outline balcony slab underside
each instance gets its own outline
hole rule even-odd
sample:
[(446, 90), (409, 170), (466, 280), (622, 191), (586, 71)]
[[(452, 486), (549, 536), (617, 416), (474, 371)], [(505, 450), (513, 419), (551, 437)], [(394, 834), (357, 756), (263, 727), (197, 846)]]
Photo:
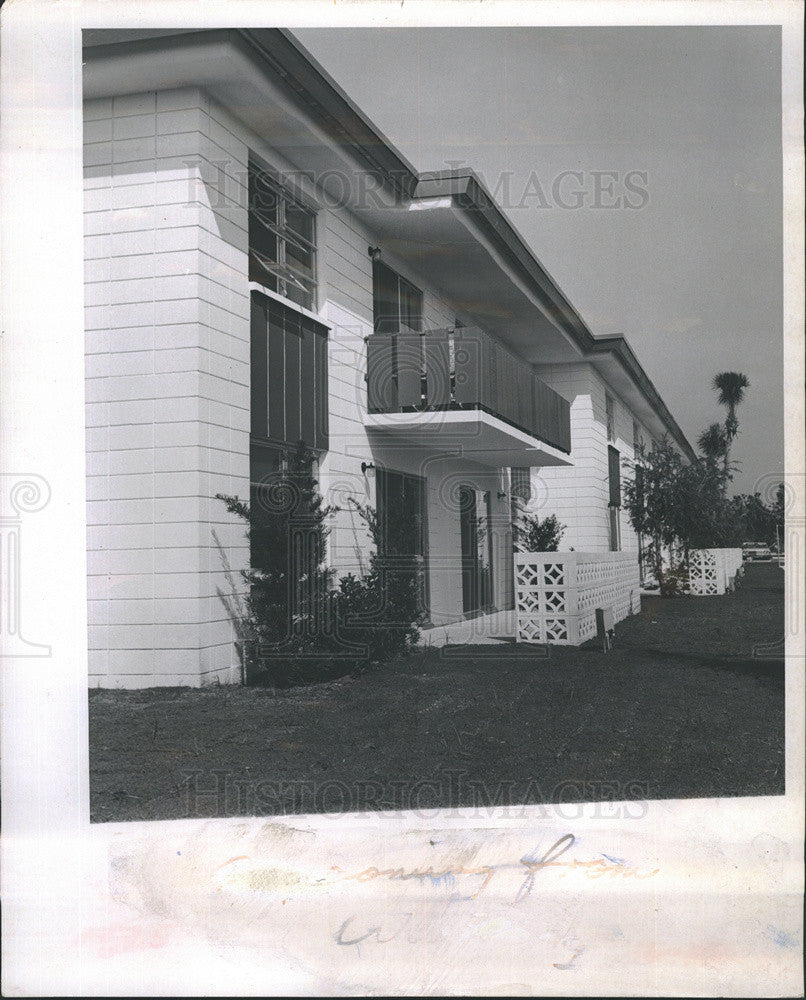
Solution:
[(565, 466), (573, 464), (569, 455), (515, 427), (500, 418), (481, 409), (451, 410), (443, 410), (365, 414), (364, 423), (371, 443), (393, 447), (418, 450), (424, 454), (436, 454), (459, 457), (471, 462), (488, 467), (524, 467)]

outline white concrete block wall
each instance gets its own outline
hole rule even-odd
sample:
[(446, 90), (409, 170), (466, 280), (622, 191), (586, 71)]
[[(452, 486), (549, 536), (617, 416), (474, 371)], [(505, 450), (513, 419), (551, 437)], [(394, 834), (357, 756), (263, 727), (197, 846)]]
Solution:
[(249, 556), (242, 529), (212, 497), (215, 492), (248, 494), (249, 452), (249, 303), (246, 276), (246, 197), (239, 188), (245, 178), (246, 148), (226, 126), (226, 116), (196, 89), (96, 100), (85, 104), (86, 397), (88, 465), (88, 567), (90, 682), (93, 686), (195, 685), (211, 681), (237, 679), (239, 668), (233, 644), (233, 630), (220, 596), (231, 592), (215, 537), (226, 548), (235, 579)]
[[(633, 460), (633, 413), (609, 387), (589, 363), (578, 364), (537, 366), (535, 370), (546, 383), (571, 403), (572, 467), (545, 467), (533, 473), (533, 500), (529, 511), (542, 519), (554, 513), (567, 528), (559, 548), (580, 551), (609, 551), (609, 518), (608, 443), (614, 444), (624, 459)], [(630, 524), (626, 510), (622, 507), (620, 514), (622, 551), (638, 552), (638, 539)], [(616, 441), (607, 442), (606, 395), (613, 397)], [(633, 474), (622, 462), (622, 482)]]

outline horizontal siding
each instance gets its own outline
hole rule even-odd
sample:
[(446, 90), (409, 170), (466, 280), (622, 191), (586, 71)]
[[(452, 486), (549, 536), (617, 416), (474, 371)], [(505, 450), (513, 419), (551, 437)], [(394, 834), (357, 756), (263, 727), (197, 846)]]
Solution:
[[(561, 547), (582, 550), (605, 551), (609, 548), (608, 481), (608, 445), (606, 427), (606, 394), (614, 399), (615, 446), (620, 453), (622, 482), (633, 474), (625, 463), (633, 460), (633, 413), (589, 364), (539, 366), (537, 372), (544, 381), (571, 402), (573, 468), (545, 468), (536, 473), (534, 485), (537, 513), (542, 518), (554, 513), (567, 528)], [(620, 513), (622, 551), (638, 552), (638, 541), (626, 511), (622, 506)]]
[[(229, 595), (237, 578), (237, 570), (249, 560), (243, 525), (234, 522), (213, 492), (248, 493), (249, 329), (247, 276), (246, 147), (212, 117), (210, 102), (196, 89), (90, 102), (85, 109), (85, 278), (86, 278), (87, 447), (88, 446), (88, 585), (92, 684), (198, 683), (237, 676), (232, 627), (219, 594)], [(236, 576), (226, 578), (219, 547), (225, 551)], [(229, 163), (223, 172), (216, 161)]]

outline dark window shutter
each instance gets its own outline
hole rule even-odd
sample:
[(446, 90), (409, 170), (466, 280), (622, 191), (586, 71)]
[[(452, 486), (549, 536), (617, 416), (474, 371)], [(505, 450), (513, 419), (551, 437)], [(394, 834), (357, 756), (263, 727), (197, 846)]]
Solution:
[(314, 445), (317, 450), (327, 450), (329, 439), (329, 397), (328, 374), (328, 340), (325, 330), (315, 330), (313, 338), (316, 393), (316, 421)]
[(309, 319), (303, 318), (301, 324), (301, 366), (300, 370), (301, 388), (301, 438), (311, 446), (315, 446), (316, 426), (316, 407), (315, 336), (313, 324)]
[(257, 292), (252, 292), (251, 362), (251, 431), (253, 436), (293, 448), (301, 440), (313, 450), (323, 451), (328, 449), (328, 375), (327, 328), (313, 319), (303, 316), (297, 311)]
[(268, 331), (266, 311), (266, 301), (264, 297), (251, 296), (251, 330), (250, 343), (251, 359), (250, 363), (251, 373), (251, 434), (261, 437), (268, 437)]
[(621, 507), (620, 470), (620, 452), (615, 448), (609, 445), (608, 450), (609, 495), (609, 502), (610, 506)]
[(285, 382), (286, 404), (285, 410), (286, 440), (295, 445), (301, 438), (301, 360), (302, 334), (299, 314), (290, 310), (285, 310)]
[[(285, 335), (283, 318), (284, 308), (273, 300), (267, 300), (268, 346), (268, 437), (277, 441), (285, 441), (285, 381), (284, 377)], [(253, 371), (252, 376), (259, 378), (262, 373)]]

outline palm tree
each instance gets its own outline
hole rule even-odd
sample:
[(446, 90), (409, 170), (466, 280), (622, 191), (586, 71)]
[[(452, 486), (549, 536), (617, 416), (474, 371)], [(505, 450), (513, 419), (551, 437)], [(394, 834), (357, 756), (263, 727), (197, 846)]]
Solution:
[(749, 379), (743, 373), (731, 372), (722, 372), (713, 377), (712, 387), (718, 394), (718, 404), (725, 406), (728, 411), (725, 423), (726, 449), (724, 455), (724, 464), (727, 471), (730, 447), (738, 431), (738, 421), (736, 417), (736, 408), (742, 401), (744, 397), (744, 390), (750, 387)]
[(719, 423), (713, 423), (700, 434), (697, 443), (699, 448), (703, 455), (709, 460), (716, 461), (724, 456), (728, 448), (728, 441), (725, 427)]
[(713, 377), (712, 387), (718, 394), (718, 402), (727, 408), (728, 414), (725, 423), (725, 429), (729, 444), (736, 435), (738, 428), (738, 422), (736, 418), (736, 408), (742, 401), (744, 397), (744, 390), (750, 387), (749, 379), (743, 373), (729, 372), (723, 372)]

